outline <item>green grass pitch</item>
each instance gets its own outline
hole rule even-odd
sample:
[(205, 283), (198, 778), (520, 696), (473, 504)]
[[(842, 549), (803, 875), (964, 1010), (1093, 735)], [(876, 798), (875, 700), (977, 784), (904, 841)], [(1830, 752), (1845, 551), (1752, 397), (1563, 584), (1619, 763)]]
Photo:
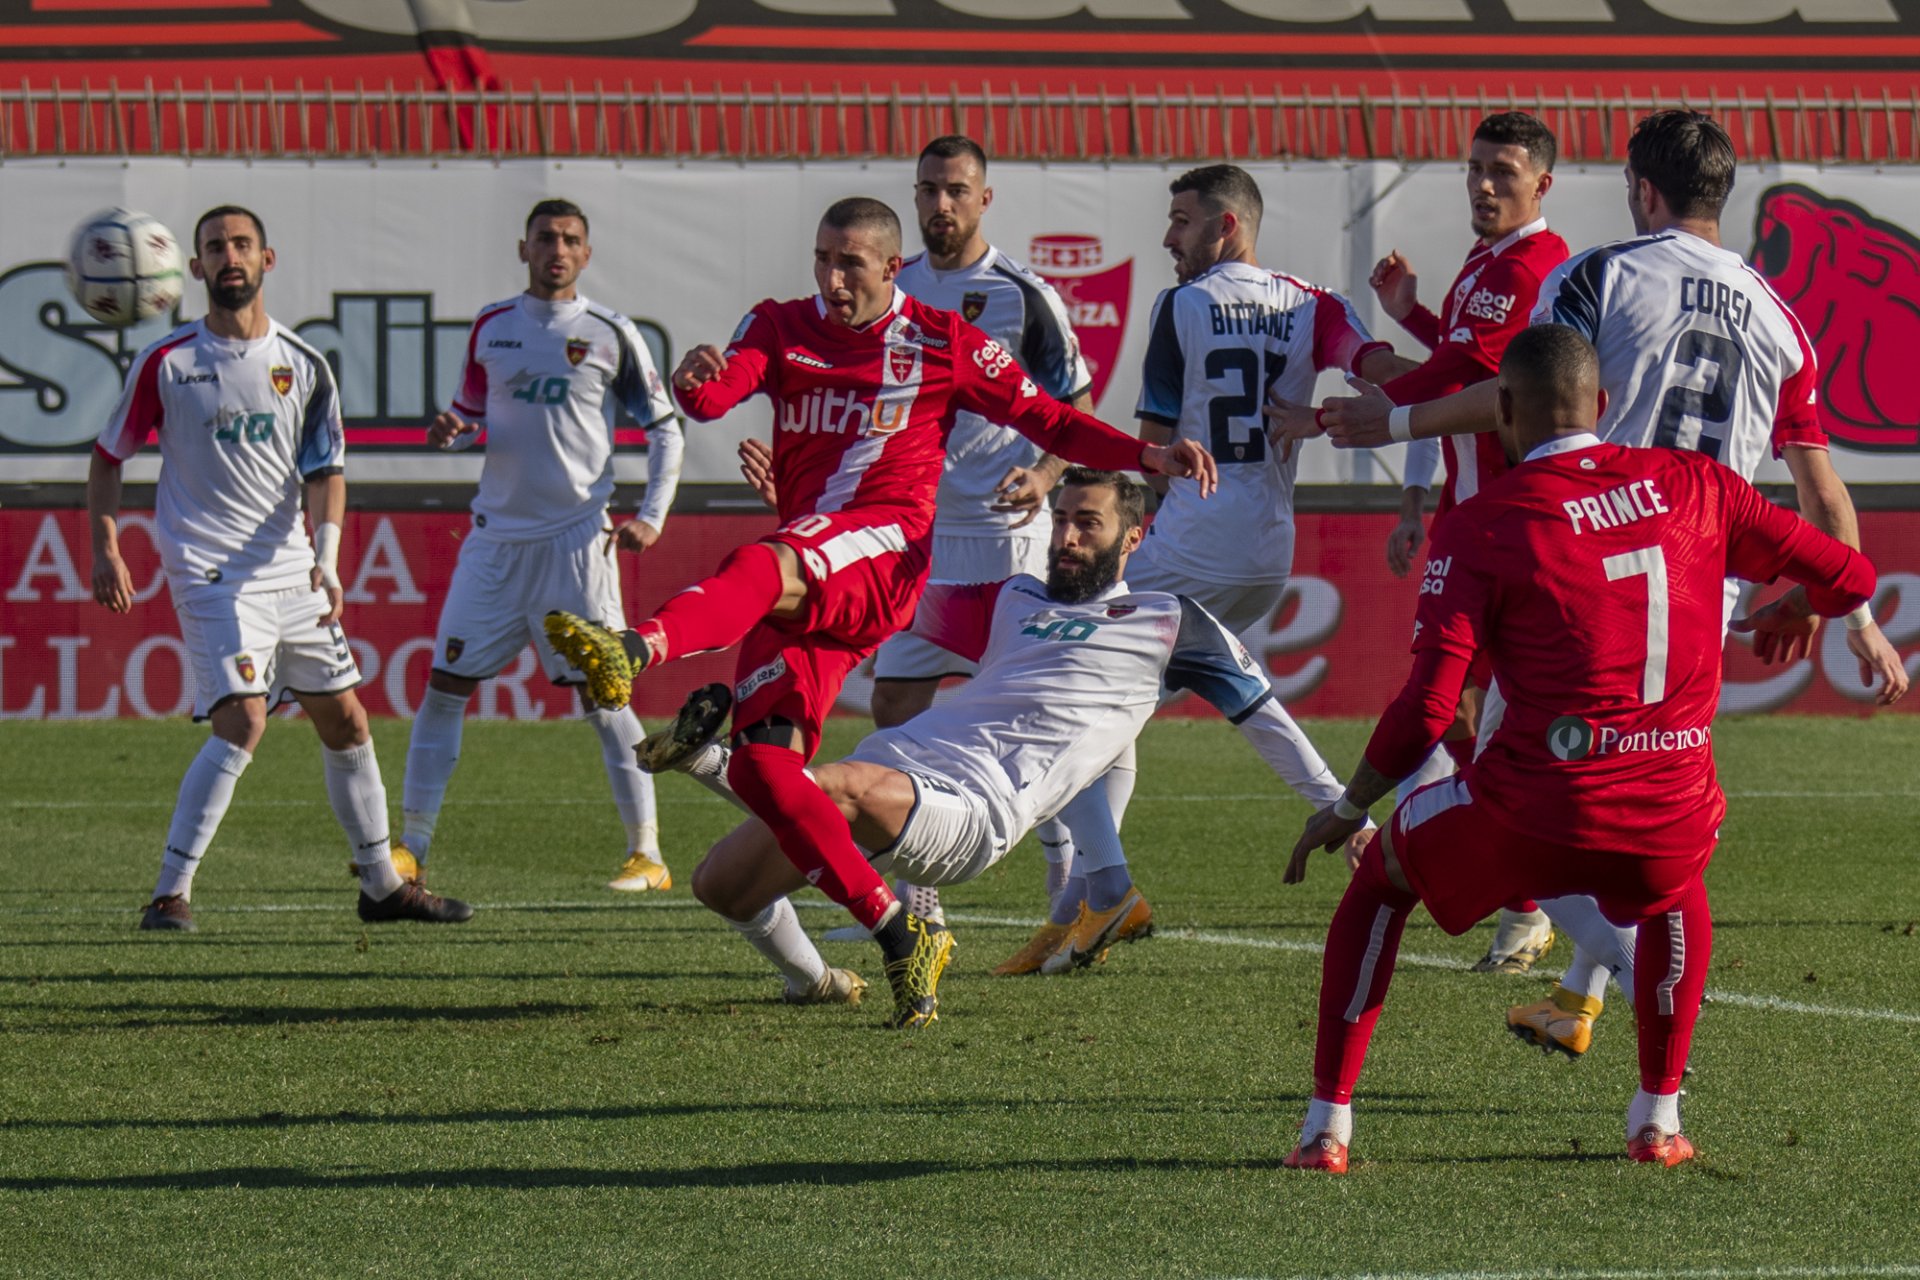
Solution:
[[(579, 725), (472, 723), (433, 855), (432, 884), (482, 906), (465, 927), (361, 926), (309, 729), (276, 721), (198, 878), (195, 937), (136, 933), (176, 786), (203, 732), (181, 722), (5, 725), (0, 949), (0, 1274), (24, 1276), (1329, 1276), (1920, 1276), (1920, 869), (1912, 815), (1920, 790), (1920, 721), (1904, 715), (1869, 721), (1732, 720), (1715, 728), (1731, 812), (1710, 878), (1718, 935), (1685, 1114), (1703, 1158), (1673, 1172), (1625, 1162), (1621, 1116), (1635, 1083), (1631, 1017), (1616, 1000), (1578, 1064), (1523, 1049), (1503, 1031), (1504, 1006), (1538, 996), (1548, 978), (1469, 975), (1485, 932), (1449, 940), (1417, 912), (1358, 1099), (1354, 1173), (1343, 1181), (1282, 1170), (1308, 1084), (1319, 944), (1345, 875), (1329, 857), (1293, 890), (1279, 876), (1306, 811), (1220, 722), (1157, 722), (1147, 731), (1127, 839), (1164, 935), (1117, 951), (1106, 966), (1062, 979), (988, 977), (1037, 917), (1043, 869), (1031, 841), (982, 879), (946, 895), (960, 942), (936, 1026), (918, 1035), (880, 1030), (882, 1008), (787, 1009), (759, 959), (686, 892), (694, 862), (734, 812), (680, 777), (661, 780), (663, 824), (679, 888), (640, 900), (602, 889), (624, 851), (591, 734)], [(1310, 725), (1338, 770), (1354, 762), (1366, 725)], [(396, 811), (407, 726), (381, 722), (375, 732)], [(824, 948), (885, 992), (871, 947)], [(836, 724), (827, 752), (850, 746), (860, 725)], [(801, 912), (816, 934), (841, 918), (820, 907)]]

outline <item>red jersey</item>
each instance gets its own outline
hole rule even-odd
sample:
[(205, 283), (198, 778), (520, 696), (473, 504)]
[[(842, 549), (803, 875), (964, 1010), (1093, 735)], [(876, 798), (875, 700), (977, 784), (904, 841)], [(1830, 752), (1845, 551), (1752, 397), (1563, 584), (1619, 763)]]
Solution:
[(858, 510), (896, 521), (910, 544), (929, 539), (947, 437), (962, 409), (1014, 429), (1058, 456), (1096, 468), (1125, 471), (1140, 467), (1141, 442), (1052, 398), (1021, 370), (1011, 353), (953, 312), (927, 307), (896, 289), (889, 312), (858, 330), (831, 321), (818, 297), (757, 304), (742, 321), (726, 352), (727, 366), (718, 376), (690, 392), (675, 390), (689, 416), (709, 421), (758, 391), (775, 401), (772, 463), (782, 524), (813, 514)]
[(1765, 582), (1783, 574), (1804, 584), (1816, 612), (1843, 615), (1872, 595), (1876, 574), (1867, 559), (1763, 498), (1751, 485), (1701, 453), (1616, 446), (1586, 434), (1550, 443), (1460, 507), (1435, 531), (1415, 623), (1413, 672), (1370, 740), (1365, 758), (1388, 778), (1409, 776), (1449, 724), (1472, 655), (1485, 648), (1507, 706), (1503, 718), (1466, 776), (1474, 794), (1510, 829), (1551, 843), (1629, 854), (1683, 854), (1709, 847), (1726, 807), (1714, 773), (1710, 734), (1720, 691), (1724, 578)]
[[(1382, 390), (1398, 405), (1420, 403), (1445, 396), (1495, 376), (1508, 342), (1528, 324), (1544, 279), (1569, 256), (1568, 245), (1539, 218), (1491, 245), (1476, 241), (1451, 287), (1439, 316), (1420, 305), (1399, 323), (1434, 354), (1420, 367), (1384, 384)], [(1438, 514), (1475, 495), (1490, 481), (1510, 469), (1495, 431), (1442, 438), (1445, 473)]]

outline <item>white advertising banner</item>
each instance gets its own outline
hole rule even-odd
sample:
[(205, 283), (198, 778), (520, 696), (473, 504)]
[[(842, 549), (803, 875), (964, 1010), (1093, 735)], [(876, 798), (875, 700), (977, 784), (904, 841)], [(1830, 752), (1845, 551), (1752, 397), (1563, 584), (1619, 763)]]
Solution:
[[(525, 284), (515, 247), (528, 208), (543, 197), (569, 197), (589, 213), (595, 255), (581, 289), (634, 317), (664, 366), (698, 342), (722, 343), (757, 299), (811, 293), (811, 242), (818, 212), (841, 195), (877, 195), (901, 211), (912, 250), (911, 163), (761, 164), (645, 162), (208, 162), (137, 160), (0, 163), (0, 479), (77, 482), (133, 353), (168, 330), (164, 319), (123, 332), (97, 326), (68, 298), (60, 268), (72, 228), (89, 212), (117, 204), (155, 214), (185, 240), (204, 208), (234, 202), (259, 211), (279, 259), (266, 290), (271, 312), (330, 355), (339, 371), (355, 483), (471, 480), (481, 460), (421, 451), (425, 424), (451, 397), (471, 316)], [(1816, 335), (1840, 472), (1855, 483), (1920, 481), (1920, 383), (1902, 365), (1920, 314), (1920, 201), (1920, 173), (1744, 168), (1724, 225), (1729, 246), (1753, 254)], [(988, 237), (1060, 284), (1095, 372), (1100, 415), (1130, 426), (1152, 299), (1174, 279), (1161, 243), (1172, 167), (1008, 164), (993, 166)], [(1416, 355), (1418, 346), (1378, 311), (1365, 280), (1375, 258), (1394, 247), (1414, 261), (1425, 300), (1434, 305), (1469, 245), (1465, 191), (1457, 165), (1250, 164), (1267, 202), (1259, 253), (1264, 264), (1346, 292), (1379, 336)], [(1563, 166), (1547, 202), (1549, 220), (1576, 249), (1631, 233), (1619, 169)], [(754, 400), (721, 423), (690, 430), (684, 478), (690, 482), (734, 482), (733, 444), (769, 426), (767, 402)], [(1341, 456), (1323, 445), (1307, 450), (1304, 482), (1395, 481), (1399, 450)], [(157, 462), (149, 454), (129, 465), (129, 479), (149, 479)], [(643, 478), (642, 459), (621, 458), (622, 479)], [(190, 289), (181, 315), (198, 315), (205, 299)], [(1773, 463), (1758, 478), (1785, 478)]]

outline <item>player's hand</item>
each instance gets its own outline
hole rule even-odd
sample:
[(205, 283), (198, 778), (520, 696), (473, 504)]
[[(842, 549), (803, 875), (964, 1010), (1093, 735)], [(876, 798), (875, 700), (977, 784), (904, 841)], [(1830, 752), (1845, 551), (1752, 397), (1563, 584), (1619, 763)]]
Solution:
[(1167, 445), (1148, 444), (1141, 449), (1141, 462), (1144, 468), (1168, 476), (1194, 479), (1198, 483), (1201, 498), (1209, 497), (1217, 488), (1218, 474), (1216, 461), (1204, 447), (1189, 439), (1182, 439)]
[(1309, 819), (1302, 835), (1294, 848), (1283, 878), (1283, 883), (1294, 884), (1304, 881), (1308, 857), (1316, 848), (1331, 851), (1342, 848), (1367, 822), (1365, 815), (1351, 819), (1343, 819), (1335, 813), (1333, 806), (1329, 805), (1316, 813)]
[(1372, 271), (1369, 282), (1383, 311), (1397, 321), (1404, 320), (1417, 305), (1417, 277), (1407, 259), (1395, 249), (1378, 261)]
[(1346, 861), (1350, 875), (1356, 871), (1366, 848), (1373, 838), (1377, 830), (1376, 826), (1368, 820), (1341, 845), (1341, 851)]
[(1876, 622), (1858, 631), (1846, 631), (1847, 648), (1857, 657), (1863, 687), (1872, 687), (1876, 676), (1885, 682), (1876, 700), (1880, 706), (1890, 706), (1905, 696), (1909, 687), (1909, 677), (1900, 656), (1883, 634)]
[(1728, 625), (1731, 632), (1751, 635), (1753, 651), (1762, 662), (1770, 665), (1793, 663), (1810, 656), (1814, 640), (1822, 620), (1808, 607), (1804, 588), (1796, 587), (1745, 617), (1733, 619)]
[(317, 619), (318, 625), (325, 627), (338, 623), (344, 613), (344, 600), (342, 587), (336, 582), (332, 583), (327, 582), (320, 566), (316, 565), (310, 571), (310, 584), (312, 592), (324, 592), (327, 609)]
[(133, 601), (133, 591), (130, 574), (116, 547), (95, 554), (92, 576), (93, 600), (115, 613), (129, 613)]
[(742, 441), (738, 449), (741, 474), (769, 509), (777, 509), (777, 489), (773, 476), (771, 447), (756, 438), (750, 437)]
[(1267, 422), (1267, 436), (1282, 463), (1290, 459), (1296, 442), (1323, 435), (1318, 413), (1309, 405), (1299, 404), (1271, 394), (1263, 409)]
[(661, 536), (660, 530), (646, 521), (634, 519), (607, 530), (608, 538), (604, 551), (609, 554), (616, 550), (636, 554), (643, 553), (654, 545)]
[(1323, 402), (1317, 419), (1336, 448), (1372, 448), (1391, 443), (1387, 419), (1395, 405), (1379, 388), (1356, 376), (1348, 375), (1347, 381), (1359, 394), (1352, 397), (1329, 396)]
[(1010, 529), (1023, 528), (1032, 523), (1044, 508), (1045, 500), (1055, 482), (1053, 475), (1045, 469), (1017, 466), (1009, 469), (995, 486), (996, 501), (989, 509), (1003, 513), (1024, 513), (1021, 518), (1010, 525)]
[(1424, 544), (1426, 537), (1423, 517), (1418, 516), (1401, 518), (1389, 535), (1386, 547), (1386, 559), (1391, 572), (1398, 578), (1405, 578), (1413, 567), (1416, 555)]
[(477, 423), (467, 421), (451, 411), (444, 411), (438, 414), (428, 430), (427, 439), (430, 446), (439, 449), (451, 449), (461, 438), (477, 434), (480, 428)]
[(692, 391), (719, 375), (728, 365), (722, 351), (709, 344), (694, 347), (686, 353), (674, 372), (672, 379), (674, 386), (682, 391)]

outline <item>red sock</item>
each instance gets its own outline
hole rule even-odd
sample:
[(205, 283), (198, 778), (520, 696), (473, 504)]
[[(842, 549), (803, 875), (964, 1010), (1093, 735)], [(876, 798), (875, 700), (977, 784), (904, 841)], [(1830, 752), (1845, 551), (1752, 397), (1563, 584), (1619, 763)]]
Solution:
[(754, 543), (734, 549), (715, 574), (669, 599), (652, 617), (635, 629), (655, 651), (655, 661), (681, 658), (694, 653), (727, 648), (740, 640), (758, 622), (766, 616), (782, 594), (782, 573), (777, 555), (768, 544)]
[(1454, 761), (1458, 769), (1463, 770), (1470, 764), (1473, 758), (1475, 743), (1473, 738), (1463, 738), (1459, 739), (1443, 739), (1440, 745)]
[(750, 742), (734, 749), (728, 768), (728, 782), (745, 805), (772, 829), (783, 853), (805, 877), (835, 902), (847, 908), (861, 925), (873, 931), (897, 899), (854, 844), (846, 818), (807, 773), (803, 756), (789, 748)]
[(1651, 1094), (1671, 1094), (1679, 1088), (1689, 1055), (1692, 1035), (1702, 999), (1712, 947), (1712, 922), (1704, 882), (1696, 878), (1674, 910), (1642, 922), (1638, 927), (1635, 957), (1634, 1006), (1637, 1025), (1641, 1088)]
[(1349, 1102), (1392, 974), (1403, 927), (1418, 897), (1394, 888), (1387, 878), (1379, 834), (1368, 845), (1330, 924), (1324, 956), (1314, 1068), (1314, 1097), (1341, 1105)]

